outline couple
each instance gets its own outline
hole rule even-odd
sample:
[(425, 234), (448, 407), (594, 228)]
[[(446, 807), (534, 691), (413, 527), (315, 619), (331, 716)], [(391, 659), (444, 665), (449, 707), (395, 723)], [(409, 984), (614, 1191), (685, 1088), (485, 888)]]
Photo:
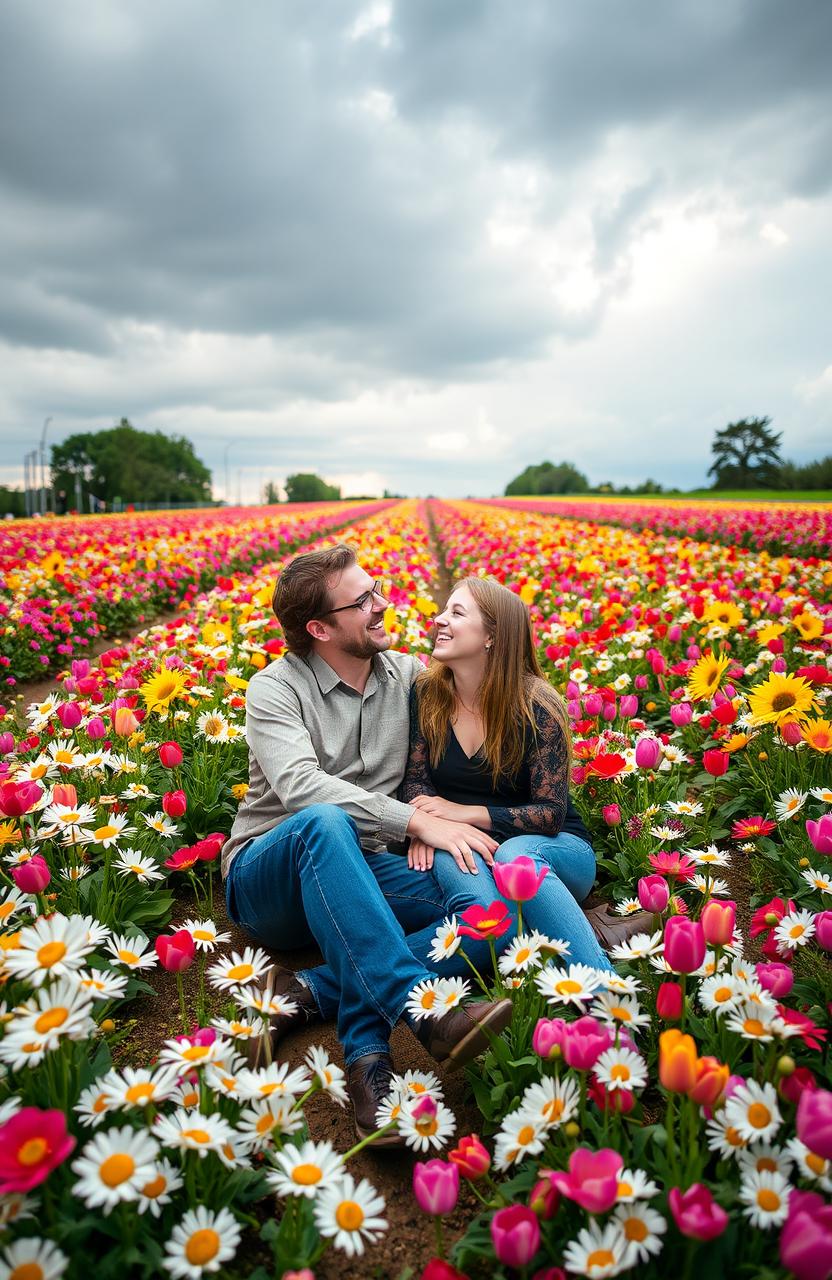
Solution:
[[(251, 678), (246, 697), (246, 735), (250, 752), (250, 784), (222, 854), (229, 916), (269, 949), (289, 950), (316, 942), (326, 963), (296, 974), (275, 965), (268, 980), (274, 992), (296, 1003), (296, 1012), (272, 1016), (271, 1044), (292, 1028), (336, 1017), (358, 1135), (376, 1129), (375, 1110), (387, 1096), (391, 1073), (389, 1032), (401, 1017), (440, 1064), (458, 1066), (482, 1052), (511, 1019), (510, 1000), (465, 1003), (436, 1020), (416, 1021), (405, 1010), (411, 989), (428, 978), (466, 975), (465, 959), (459, 955), (437, 961), (431, 955), (436, 929), (445, 917), (499, 898), (489, 866), (525, 854), (549, 870), (535, 899), (523, 911), (528, 926), (569, 941), (571, 961), (610, 967), (579, 904), (593, 885), (596, 863), (587, 833), (568, 800), (569, 738), (564, 705), (540, 674), (526, 608), (517, 596), (491, 579), (470, 579), (457, 585), (435, 623), (435, 652), (427, 670), (416, 657), (393, 651), (385, 626), (386, 584), (372, 580), (347, 544), (296, 556), (281, 573), (272, 600), (289, 653)], [(488, 944), (466, 939), (467, 954), (482, 971), (490, 965)], [(407, 857), (389, 851), (407, 843)]]

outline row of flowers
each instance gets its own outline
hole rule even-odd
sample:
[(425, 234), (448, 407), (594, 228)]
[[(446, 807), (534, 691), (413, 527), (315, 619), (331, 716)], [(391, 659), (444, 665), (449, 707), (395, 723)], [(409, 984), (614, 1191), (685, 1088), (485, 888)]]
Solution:
[(0, 531), (0, 668), (7, 687), (87, 655), (96, 637), (115, 635), (158, 614), (190, 603), (196, 595), (236, 572), (251, 571), (331, 529), (383, 507), (381, 503), (356, 504), (302, 504), (276, 509), (201, 510), (19, 522)]
[(585, 520), (703, 541), (711, 541), (770, 553), (829, 558), (832, 551), (832, 510), (829, 503), (718, 502), (668, 498), (607, 500), (554, 498), (550, 499), (500, 499), (494, 504), (517, 510), (535, 510), (581, 521)]

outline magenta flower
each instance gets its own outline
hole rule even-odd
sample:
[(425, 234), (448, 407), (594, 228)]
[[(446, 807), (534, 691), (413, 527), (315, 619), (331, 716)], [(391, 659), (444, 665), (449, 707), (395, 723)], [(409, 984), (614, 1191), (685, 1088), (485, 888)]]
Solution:
[(26, 893), (34, 894), (42, 892), (48, 885), (51, 879), (50, 869), (42, 855), (36, 853), (27, 861), (12, 868), (11, 875), (17, 887)]
[(700, 913), (700, 919), (706, 943), (711, 946), (727, 946), (731, 941), (734, 931), (736, 916), (736, 904), (733, 900), (719, 899), (709, 899)]
[(618, 1191), (618, 1176), (623, 1166), (623, 1157), (614, 1149), (602, 1148), (595, 1152), (585, 1148), (579, 1148), (571, 1153), (569, 1160), (569, 1172), (553, 1171), (548, 1172), (549, 1178), (562, 1194), (573, 1200), (590, 1213), (604, 1213), (616, 1202)]
[(637, 887), (637, 893), (640, 905), (645, 910), (657, 915), (663, 914), (668, 905), (670, 894), (668, 883), (661, 874), (654, 873), (639, 879)]
[(794, 973), (788, 965), (777, 962), (758, 962), (755, 966), (755, 972), (757, 977), (764, 989), (777, 999), (781, 999), (789, 994), (794, 984)]
[(798, 1107), (796, 1120), (797, 1134), (801, 1141), (814, 1153), (824, 1159), (832, 1159), (832, 1092), (824, 1089), (806, 1090), (802, 1093)]
[(528, 1265), (537, 1252), (540, 1242), (540, 1228), (538, 1218), (530, 1208), (517, 1204), (496, 1211), (491, 1221), (490, 1228), (493, 1247), (498, 1260), (505, 1265), (519, 1269)]
[(532, 1046), (535, 1053), (543, 1059), (547, 1059), (559, 1056), (554, 1050), (562, 1050), (568, 1034), (568, 1025), (563, 1019), (556, 1019), (540, 1018), (537, 1023), (533, 1035)]
[(814, 920), (816, 941), (824, 950), (828, 952), (832, 951), (832, 911), (826, 910), (815, 915)]
[(832, 856), (832, 812), (823, 814), (817, 821), (807, 820), (805, 825), (808, 836), (816, 852), (828, 856)]
[(543, 867), (538, 871), (532, 858), (521, 854), (511, 862), (505, 863), (495, 862), (492, 869), (495, 883), (499, 893), (504, 897), (513, 901), (522, 902), (528, 901), (536, 895), (548, 871), (548, 867)]
[(806, 1192), (793, 1188), (789, 1199), (788, 1216), (781, 1233), (779, 1244), (780, 1260), (783, 1266), (799, 1280), (826, 1280), (832, 1271), (832, 1205), (828, 1205), (821, 1196), (813, 1192)]
[(425, 1162), (417, 1162), (413, 1169), (413, 1191), (419, 1207), (423, 1212), (437, 1216), (445, 1215), (453, 1211), (458, 1200), (460, 1175), (457, 1165), (440, 1159), (433, 1159)]
[(642, 735), (637, 739), (635, 750), (635, 763), (639, 769), (648, 770), (654, 769), (658, 763), (661, 755), (661, 744), (658, 739), (650, 735)]
[(677, 973), (692, 973), (699, 969), (705, 960), (706, 946), (703, 928), (700, 922), (690, 920), (683, 916), (672, 916), (666, 921), (664, 933), (664, 957), (671, 969)]
[(67, 1159), (77, 1141), (67, 1131), (66, 1118), (63, 1112), (56, 1110), (44, 1110), (34, 1107), (25, 1107), (12, 1116), (0, 1129), (0, 1195), (28, 1192), (43, 1182), (55, 1167)]
[(562, 1049), (564, 1058), (568, 1065), (577, 1070), (586, 1071), (591, 1070), (598, 1058), (613, 1042), (613, 1035), (610, 1029), (606, 1027), (591, 1016), (585, 1015), (573, 1022), (566, 1024)]
[(696, 1183), (684, 1191), (676, 1187), (672, 1188), (668, 1195), (669, 1206), (679, 1231), (686, 1237), (703, 1241), (708, 1241), (721, 1235), (726, 1229), (729, 1219), (729, 1214), (715, 1202), (709, 1189), (702, 1184)]

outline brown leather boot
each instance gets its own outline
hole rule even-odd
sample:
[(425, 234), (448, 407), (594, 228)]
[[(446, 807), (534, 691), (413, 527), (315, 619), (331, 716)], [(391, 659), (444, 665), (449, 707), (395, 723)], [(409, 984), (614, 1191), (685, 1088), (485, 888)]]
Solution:
[(609, 911), (608, 904), (602, 904), (590, 909), (584, 909), (584, 913), (599, 943), (607, 953), (614, 947), (630, 940), (635, 934), (645, 932), (649, 934), (653, 931), (653, 916), (644, 910), (621, 916)]
[(270, 1060), (266, 1047), (266, 1034), (249, 1039), (247, 1049), (248, 1066), (253, 1070), (263, 1067), (276, 1057), (276, 1050), (281, 1039), (290, 1032), (322, 1021), (312, 990), (297, 979), (293, 971), (279, 964), (274, 964), (267, 972), (263, 989), (271, 989), (272, 995), (292, 1002), (296, 1007), (293, 1012), (271, 1015), (268, 1036), (271, 1052)]
[[(353, 1062), (346, 1072), (346, 1085), (354, 1109), (355, 1132), (360, 1140), (379, 1129), (376, 1114), (379, 1106), (389, 1097), (393, 1073), (393, 1062), (388, 1053), (372, 1053), (361, 1056)], [(372, 1143), (373, 1148), (400, 1148), (405, 1146), (405, 1139), (396, 1128)]]
[(411, 1029), (424, 1046), (439, 1064), (454, 1070), (470, 1061), (489, 1047), (489, 1035), (498, 1035), (510, 1022), (512, 1014), (512, 1001), (505, 998), (494, 1002), (470, 1002), (448, 1011), (439, 1019), (427, 1019), (414, 1024)]

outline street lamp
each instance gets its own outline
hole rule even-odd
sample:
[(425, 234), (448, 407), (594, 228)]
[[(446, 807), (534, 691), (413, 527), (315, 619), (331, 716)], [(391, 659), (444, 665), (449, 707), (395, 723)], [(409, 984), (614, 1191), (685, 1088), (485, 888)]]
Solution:
[(45, 444), (48, 425), (52, 420), (52, 416), (47, 416), (44, 421), (40, 445), (40, 461), (41, 495), (40, 500), (41, 514), (45, 515), (48, 507), (46, 495), (45, 476)]

